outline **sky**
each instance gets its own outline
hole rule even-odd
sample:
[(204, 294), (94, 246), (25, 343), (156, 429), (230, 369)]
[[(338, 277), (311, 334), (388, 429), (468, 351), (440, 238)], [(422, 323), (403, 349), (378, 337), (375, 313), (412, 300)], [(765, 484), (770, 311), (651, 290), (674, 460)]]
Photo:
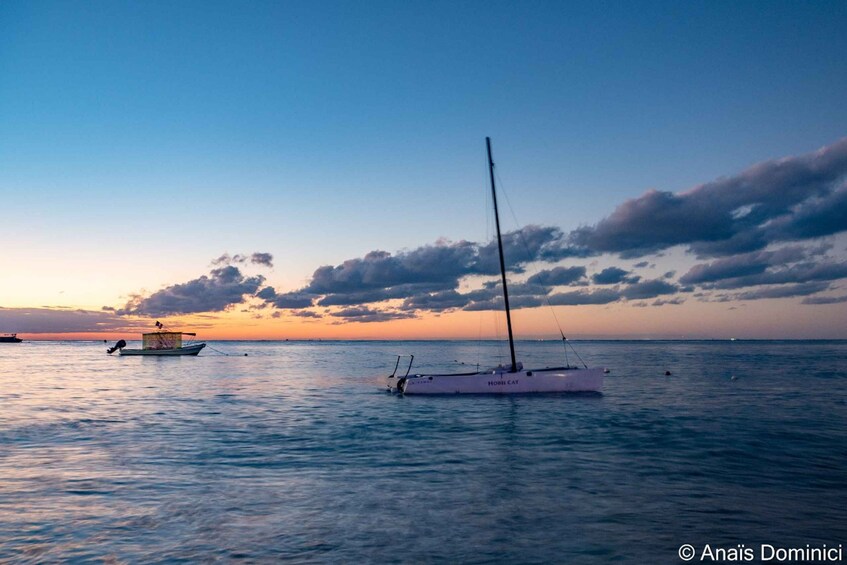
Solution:
[(847, 51), (847, 4), (840, 2), (190, 2), (11, 1), (0, 3), (0, 221), (6, 241), (0, 250), (0, 330), (32, 339), (133, 337), (157, 321), (212, 339), (421, 339), (502, 337), (504, 333), (484, 139), (492, 137), (516, 335), (530, 338), (654, 338), (847, 338)]

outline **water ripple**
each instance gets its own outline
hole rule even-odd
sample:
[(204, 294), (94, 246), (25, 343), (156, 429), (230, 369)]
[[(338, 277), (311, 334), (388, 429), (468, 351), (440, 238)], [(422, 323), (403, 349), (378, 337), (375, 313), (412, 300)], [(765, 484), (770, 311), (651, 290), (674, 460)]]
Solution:
[[(113, 358), (103, 355), (101, 343), (27, 343), (1, 351), (0, 378), (0, 562), (129, 562), (268, 561), (422, 563), (677, 562), (676, 550), (682, 543), (732, 545), (737, 543), (836, 544), (847, 538), (846, 491), (847, 344), (840, 342), (594, 342), (582, 343), (582, 356), (612, 367), (603, 395), (414, 398), (389, 396), (374, 386), (374, 376), (391, 369), (394, 352), (414, 350), (435, 371), (455, 368), (454, 360), (496, 359), (501, 345), (454, 342), (219, 343), (214, 346), (236, 355), (175, 359)], [(525, 342), (518, 347), (535, 365), (557, 364), (560, 343)]]

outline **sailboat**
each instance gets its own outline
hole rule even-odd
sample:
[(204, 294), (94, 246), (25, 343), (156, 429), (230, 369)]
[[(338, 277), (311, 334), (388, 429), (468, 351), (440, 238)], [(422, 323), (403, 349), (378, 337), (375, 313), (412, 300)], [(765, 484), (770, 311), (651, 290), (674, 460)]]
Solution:
[[(466, 373), (440, 374), (410, 374), (414, 357), (412, 355), (405, 375), (397, 375), (401, 357), (397, 359), (394, 372), (385, 379), (388, 391), (404, 394), (507, 394), (569, 392), (598, 392), (602, 390), (604, 369), (600, 367), (590, 368), (586, 365), (581, 367), (568, 365), (560, 367), (527, 370), (516, 359), (508, 292), (504, 254), (500, 225), (490, 138), (486, 137), (489, 172), (498, 245), (500, 270), (504, 300), (511, 359), (510, 365), (501, 365), (485, 370)], [(563, 335), (563, 342), (567, 348), (566, 339)]]

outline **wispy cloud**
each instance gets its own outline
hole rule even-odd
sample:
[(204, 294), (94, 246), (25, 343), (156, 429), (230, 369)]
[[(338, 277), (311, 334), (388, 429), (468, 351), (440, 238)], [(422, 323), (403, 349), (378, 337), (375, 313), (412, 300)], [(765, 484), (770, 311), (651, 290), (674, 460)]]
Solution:
[(829, 289), (829, 284), (820, 282), (807, 282), (805, 283), (791, 284), (782, 286), (761, 288), (739, 293), (733, 297), (737, 300), (754, 300), (806, 296), (824, 291)]
[(816, 305), (823, 305), (843, 303), (847, 302), (847, 295), (843, 295), (839, 296), (817, 296), (804, 298), (802, 302), (803, 304)]
[(397, 311), (373, 309), (366, 307), (361, 307), (357, 308), (350, 308), (331, 313), (330, 316), (341, 318), (349, 322), (381, 322), (414, 317), (411, 313)]
[[(302, 310), (298, 311), (292, 312), (292, 315), (304, 318), (321, 319), (323, 316), (315, 312), (306, 310)], [(275, 312), (274, 314), (279, 314), (279, 312)], [(279, 316), (274, 316), (277, 317)]]
[(212, 265), (228, 265), (239, 264), (243, 265), (248, 263), (265, 266), (271, 268), (273, 267), (273, 254), (265, 252), (255, 252), (249, 255), (241, 254), (232, 255), (225, 253), (211, 261)]
[(685, 299), (682, 297), (674, 297), (676, 298), (662, 299), (658, 299), (654, 300), (651, 304), (652, 306), (675, 305), (679, 305), (684, 303)]
[(619, 291), (610, 289), (597, 289), (592, 291), (586, 290), (581, 290), (554, 294), (549, 297), (549, 303), (552, 305), (564, 305), (568, 306), (587, 305), (600, 305), (612, 303), (621, 300), (621, 295)]

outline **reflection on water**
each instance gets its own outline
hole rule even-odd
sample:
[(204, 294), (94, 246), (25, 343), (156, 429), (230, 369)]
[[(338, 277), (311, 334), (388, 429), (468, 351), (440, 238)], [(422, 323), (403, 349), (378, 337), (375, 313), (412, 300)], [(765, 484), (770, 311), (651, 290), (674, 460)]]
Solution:
[[(841, 342), (594, 342), (580, 344), (583, 357), (611, 368), (603, 395), (396, 397), (378, 390), (377, 377), (391, 371), (397, 353), (415, 352), (417, 370), (455, 370), (459, 362), (495, 364), (502, 345), (461, 342), (212, 343), (233, 356), (202, 355), (196, 358), (106, 357), (102, 343), (28, 343), (0, 348), (0, 560), (38, 563), (57, 560), (204, 561), (219, 559), (378, 562), (675, 562), (679, 544), (836, 544), (845, 540), (847, 447), (843, 429), (847, 413), (846, 344)], [(561, 343), (523, 342), (518, 347), (526, 367), (561, 364)]]

